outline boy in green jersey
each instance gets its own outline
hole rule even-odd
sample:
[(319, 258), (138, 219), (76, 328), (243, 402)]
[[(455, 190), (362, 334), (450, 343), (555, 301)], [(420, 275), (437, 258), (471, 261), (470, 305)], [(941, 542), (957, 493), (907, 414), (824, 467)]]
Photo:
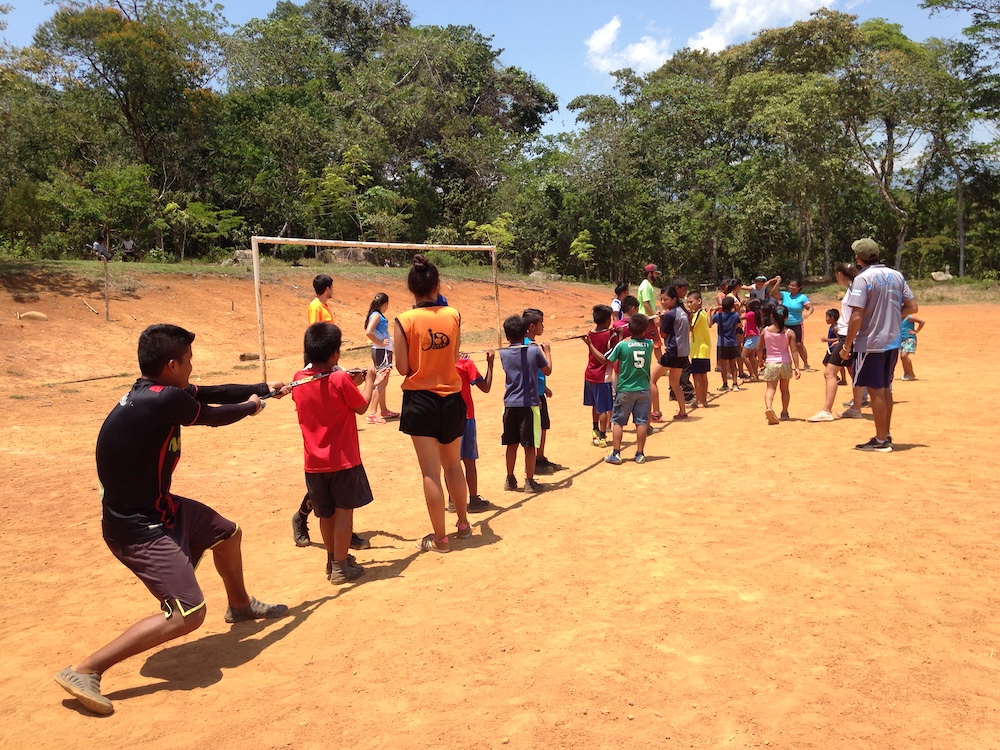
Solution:
[(629, 319), (629, 330), (632, 338), (618, 342), (608, 353), (599, 352), (590, 344), (592, 355), (606, 364), (619, 364), (618, 384), (612, 415), (613, 452), (604, 459), (607, 463), (618, 465), (622, 463), (620, 453), (624, 427), (631, 416), (636, 427), (636, 462), (641, 464), (645, 462), (644, 448), (651, 403), (650, 390), (650, 373), (653, 356), (653, 342), (644, 337), (649, 323), (646, 315), (634, 314)]

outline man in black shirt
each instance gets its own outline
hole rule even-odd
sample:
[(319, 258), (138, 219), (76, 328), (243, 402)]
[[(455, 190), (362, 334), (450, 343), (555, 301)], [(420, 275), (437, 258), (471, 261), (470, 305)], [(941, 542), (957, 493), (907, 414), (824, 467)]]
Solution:
[(96, 454), (103, 509), (102, 534), (112, 553), (140, 579), (160, 602), (163, 613), (142, 619), (100, 650), (58, 673), (55, 680), (93, 712), (105, 715), (113, 712), (112, 702), (100, 693), (100, 678), (107, 669), (125, 659), (195, 630), (205, 621), (205, 599), (193, 573), (205, 552), (210, 549), (228, 595), (227, 623), (285, 616), (286, 605), (267, 605), (249, 596), (244, 586), (239, 527), (207, 506), (170, 493), (171, 477), (181, 455), (181, 425), (227, 426), (264, 409), (259, 396), (284, 389), (283, 382), (201, 387), (190, 384), (193, 334), (177, 326), (162, 324), (148, 327), (139, 337), (138, 356), (142, 376), (107, 416), (98, 436)]

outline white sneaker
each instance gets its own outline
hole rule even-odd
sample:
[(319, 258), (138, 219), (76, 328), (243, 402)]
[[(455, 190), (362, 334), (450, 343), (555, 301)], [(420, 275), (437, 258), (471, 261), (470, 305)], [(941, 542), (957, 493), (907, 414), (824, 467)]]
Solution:
[(841, 418), (846, 419), (863, 419), (863, 413), (859, 410), (848, 408), (841, 413)]
[(834, 415), (830, 412), (821, 410), (807, 420), (807, 421), (812, 422), (825, 422), (834, 421)]

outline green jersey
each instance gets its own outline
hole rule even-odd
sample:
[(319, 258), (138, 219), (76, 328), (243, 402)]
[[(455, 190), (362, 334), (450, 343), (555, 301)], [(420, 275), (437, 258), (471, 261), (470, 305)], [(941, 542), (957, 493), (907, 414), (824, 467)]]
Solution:
[(624, 392), (645, 391), (650, 389), (650, 372), (653, 355), (653, 344), (651, 340), (643, 338), (641, 339), (629, 339), (618, 343), (605, 357), (612, 363), (619, 363), (619, 373), (617, 391)]

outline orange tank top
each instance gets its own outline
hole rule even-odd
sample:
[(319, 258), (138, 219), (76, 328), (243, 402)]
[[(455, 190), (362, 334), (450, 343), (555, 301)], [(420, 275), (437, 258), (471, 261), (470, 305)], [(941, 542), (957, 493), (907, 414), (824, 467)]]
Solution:
[(458, 349), (460, 326), (460, 314), (452, 307), (430, 306), (414, 308), (399, 315), (396, 319), (401, 327), (407, 342), (408, 361), (410, 372), (403, 380), (402, 390), (423, 390), (443, 396), (461, 392), (461, 378), (455, 366), (458, 359)]

